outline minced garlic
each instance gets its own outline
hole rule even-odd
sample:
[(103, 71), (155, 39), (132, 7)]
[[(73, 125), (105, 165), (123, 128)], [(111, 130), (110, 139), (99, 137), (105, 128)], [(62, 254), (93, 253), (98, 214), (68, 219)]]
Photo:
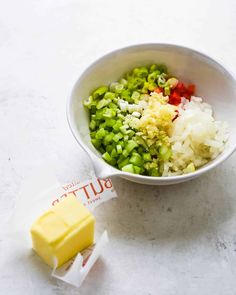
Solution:
[(155, 93), (151, 93), (150, 98), (149, 96), (148, 104), (147, 108), (143, 110), (142, 116), (139, 120), (137, 126), (138, 131), (139, 129), (139, 135), (143, 137), (149, 146), (156, 142), (158, 140), (164, 140), (168, 144), (168, 132), (172, 124), (172, 120), (175, 118), (177, 109), (175, 105), (168, 104), (168, 97), (163, 96), (161, 92), (160, 94)]

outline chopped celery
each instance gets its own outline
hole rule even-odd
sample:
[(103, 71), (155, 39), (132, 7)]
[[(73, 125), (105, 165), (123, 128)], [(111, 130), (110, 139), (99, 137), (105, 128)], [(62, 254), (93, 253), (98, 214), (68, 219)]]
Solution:
[(164, 163), (162, 162), (160, 162), (159, 167), (159, 173), (162, 174), (164, 170)]
[(148, 69), (145, 67), (138, 67), (140, 68), (136, 68), (133, 70), (133, 74), (134, 76), (143, 78), (147, 77), (148, 73)]
[(93, 98), (94, 97), (90, 96), (88, 98), (83, 101), (84, 106), (89, 107), (87, 108), (91, 108), (91, 106), (93, 102)]
[(116, 96), (113, 100), (113, 102), (117, 104), (118, 102), (118, 98)]
[(148, 174), (151, 176), (159, 176), (159, 173), (158, 168), (150, 168), (152, 169), (148, 170)]
[(102, 128), (107, 129), (107, 125), (106, 122), (103, 122), (99, 124), (99, 128)]
[(118, 109), (117, 105), (115, 103), (111, 102), (110, 102), (108, 106), (109, 108), (117, 110), (115, 109)]
[(133, 91), (131, 98), (135, 101), (139, 99), (140, 97), (140, 93), (136, 91)]
[(95, 148), (99, 148), (101, 145), (101, 140), (95, 139), (92, 138), (91, 141)]
[(95, 114), (95, 118), (96, 120), (100, 120), (104, 118), (103, 117), (104, 110), (102, 109), (98, 110), (97, 110)]
[(136, 166), (140, 166), (140, 168), (143, 164), (143, 160), (141, 156), (137, 153), (133, 153), (130, 159), (130, 163), (131, 163)]
[(154, 64), (150, 66), (149, 72), (151, 73), (157, 70), (157, 66), (158, 65)]
[(143, 156), (142, 154), (144, 162), (151, 162), (152, 160), (151, 154), (149, 153), (143, 153)]
[(129, 82), (128, 87), (128, 89), (132, 90), (136, 90), (142, 88), (144, 84), (146, 81), (146, 79), (145, 78), (141, 78), (137, 77), (135, 78), (131, 78), (133, 79)]
[(137, 151), (141, 156), (145, 151), (145, 149), (141, 146), (140, 145), (137, 149)]
[(134, 168), (132, 164), (129, 164), (127, 165), (123, 167), (122, 166), (122, 171), (132, 173), (134, 173)]
[(133, 140), (129, 140), (125, 147), (125, 149), (129, 154), (134, 148), (138, 147), (138, 144)]
[(108, 163), (112, 161), (112, 159), (108, 152), (105, 152), (102, 156), (104, 160), (108, 162)]
[(97, 148), (99, 149), (97, 150), (99, 150), (101, 154), (103, 154), (107, 151), (101, 146)]
[(116, 110), (114, 109), (104, 108), (103, 111), (103, 115), (101, 115), (105, 118), (112, 118), (116, 116)]
[(117, 159), (117, 163), (118, 165), (125, 160), (127, 159), (122, 155), (120, 155), (118, 161)]
[(170, 86), (165, 86), (164, 89), (164, 95), (166, 96), (170, 95)]
[[(131, 159), (127, 158), (123, 160), (118, 164), (118, 165), (120, 169), (125, 166), (129, 164), (129, 160)], [(119, 163), (119, 160), (118, 161)]]
[(148, 90), (152, 92), (153, 90), (154, 92), (154, 90), (157, 86), (157, 84), (155, 83), (149, 83)]
[(122, 153), (122, 154), (126, 159), (129, 155), (129, 152), (128, 151), (124, 149)]
[(92, 131), (91, 133), (90, 131), (90, 137), (94, 139), (96, 136), (97, 131), (96, 133), (96, 131)]
[(93, 120), (91, 120), (89, 126), (91, 130), (95, 130), (96, 126), (96, 122)]
[(150, 87), (149, 82), (145, 82), (141, 91), (143, 93), (148, 93), (149, 87), (149, 85)]
[(147, 151), (148, 147), (144, 139), (140, 136), (137, 136), (136, 134), (136, 141), (139, 145), (143, 146)]
[(150, 154), (153, 155), (157, 155), (158, 153), (158, 151), (155, 146), (151, 146), (149, 149)]
[(125, 118), (125, 116), (119, 113), (117, 115), (118, 118), (123, 119)]
[(105, 131), (104, 128), (100, 128), (97, 132), (95, 137), (97, 138), (95, 139), (103, 139), (107, 133), (106, 129)]
[(137, 174), (141, 174), (142, 172), (142, 168), (138, 166), (133, 165), (134, 173)]
[(125, 142), (128, 141), (129, 137), (127, 133), (125, 136), (124, 134), (124, 138), (123, 138)]
[(98, 88), (93, 92), (93, 98), (96, 99), (101, 96), (105, 94), (108, 90), (108, 87), (106, 86), (102, 86)]
[(114, 82), (110, 84), (110, 91), (112, 92), (119, 93), (117, 94), (121, 93), (124, 88), (124, 85), (117, 82)]
[(122, 154), (122, 146), (121, 145), (117, 145), (116, 148), (117, 148), (117, 152), (118, 154)]
[(117, 143), (119, 140), (123, 138), (123, 137), (122, 133), (118, 132), (120, 133), (115, 134), (113, 138), (113, 141)]
[(128, 135), (131, 140), (132, 138), (135, 134), (135, 131), (131, 130), (130, 129)]
[(121, 95), (120, 95), (122, 99), (129, 101), (131, 99), (130, 95), (131, 97), (131, 92), (130, 91), (126, 89), (127, 90), (123, 90), (121, 93)]
[(95, 114), (97, 110), (96, 105), (92, 104), (90, 105), (92, 106), (88, 106), (89, 109), (91, 114)]
[(116, 96), (116, 94), (111, 92), (106, 92), (103, 98), (109, 100), (107, 99), (111, 100), (114, 100)]
[(169, 86), (171, 88), (175, 88), (177, 86), (178, 82), (178, 80), (177, 79), (173, 77), (173, 78), (168, 79), (166, 83), (166, 86)]
[(127, 133), (128, 130), (126, 130), (130, 127), (127, 125), (123, 125), (120, 127), (120, 131), (124, 134), (128, 134)]
[(164, 145), (162, 145), (159, 149), (159, 153), (160, 157), (162, 160), (167, 161), (172, 155), (171, 149)]
[(111, 127), (113, 127), (116, 123), (117, 121), (116, 120), (111, 118), (108, 118), (105, 120), (106, 126)]
[(166, 82), (166, 80), (164, 76), (165, 75), (160, 75), (158, 78), (158, 86), (160, 87), (164, 87)]
[(127, 85), (128, 81), (126, 79), (122, 78), (123, 79), (120, 79), (119, 83), (125, 86)]
[(108, 144), (110, 145), (106, 145), (106, 151), (109, 153), (111, 153), (113, 149), (113, 148), (112, 144)]
[(115, 158), (119, 155), (118, 154), (115, 148), (113, 148), (111, 153), (111, 157), (114, 158)]
[(155, 82), (156, 81), (158, 76), (159, 76), (160, 72), (158, 71), (154, 71), (148, 75), (148, 82), (151, 83)]
[(112, 142), (114, 135), (115, 134), (111, 132), (107, 134), (104, 138), (104, 144), (106, 145)]
[(122, 84), (120, 84), (115, 87), (115, 92), (119, 94), (121, 93), (124, 88), (124, 85)]
[(103, 99), (105, 98), (102, 99), (98, 102), (96, 107), (98, 108), (96, 109), (100, 109), (104, 107), (110, 103), (112, 101), (108, 99)]
[(119, 132), (119, 131), (122, 126), (122, 121), (121, 120), (117, 120), (115, 123), (114, 125), (113, 123), (113, 129), (115, 132)]
[(141, 167), (133, 165), (134, 169), (134, 173), (137, 174), (143, 174), (145, 170), (143, 167)]

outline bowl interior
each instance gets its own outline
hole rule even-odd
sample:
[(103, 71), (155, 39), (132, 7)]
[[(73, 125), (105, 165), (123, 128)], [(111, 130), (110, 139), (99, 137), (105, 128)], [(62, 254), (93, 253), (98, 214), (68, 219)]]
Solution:
[(230, 129), (230, 137), (224, 152), (212, 162), (221, 161), (225, 156), (233, 151), (236, 145), (236, 105), (235, 101), (236, 93), (236, 83), (232, 75), (219, 64), (210, 58), (202, 54), (187, 48), (171, 45), (149, 44), (129, 47), (115, 51), (103, 57), (94, 63), (84, 72), (75, 85), (72, 94), (69, 107), (70, 125), (71, 123), (75, 135), (82, 143), (89, 153), (96, 154), (99, 158), (101, 156), (92, 145), (90, 141), (88, 124), (89, 122), (88, 114), (82, 103), (83, 99), (88, 97), (93, 90), (102, 85), (106, 85), (121, 78), (127, 71), (137, 66), (150, 65), (154, 63), (164, 63), (167, 65), (169, 72), (181, 80), (187, 83), (191, 83), (196, 85), (196, 95), (202, 97), (206, 102), (211, 104), (213, 108), (216, 120), (228, 121)]

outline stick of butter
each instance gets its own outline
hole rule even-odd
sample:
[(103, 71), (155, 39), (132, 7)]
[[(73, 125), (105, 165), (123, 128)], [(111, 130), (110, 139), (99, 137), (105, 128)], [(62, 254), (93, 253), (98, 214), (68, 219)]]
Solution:
[(71, 194), (54, 206), (52, 207), (35, 221), (31, 228), (31, 232), (33, 247), (35, 251), (46, 263), (52, 267), (59, 267), (62, 265), (79, 252), (93, 244), (94, 240), (94, 232), (95, 218), (89, 211), (75, 196)]

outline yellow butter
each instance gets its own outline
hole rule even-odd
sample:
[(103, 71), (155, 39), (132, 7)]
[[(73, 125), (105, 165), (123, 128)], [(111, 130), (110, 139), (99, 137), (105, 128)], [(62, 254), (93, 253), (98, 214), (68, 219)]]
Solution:
[(54, 206), (53, 206), (35, 221), (31, 228), (31, 233), (33, 248), (40, 257), (49, 265), (53, 267), (56, 259), (58, 268), (79, 252), (83, 250), (92, 244), (94, 240), (94, 230), (95, 218), (83, 204), (73, 195), (68, 195), (67, 197)]

